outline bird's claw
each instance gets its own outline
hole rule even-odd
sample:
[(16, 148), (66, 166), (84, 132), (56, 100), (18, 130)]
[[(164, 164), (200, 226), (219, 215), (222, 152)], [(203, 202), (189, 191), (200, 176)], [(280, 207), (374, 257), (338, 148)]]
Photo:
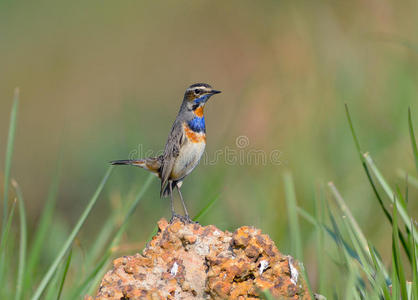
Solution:
[(172, 216), (170, 220), (170, 223), (172, 223), (177, 219), (181, 221), (182, 223), (187, 224), (195, 224), (199, 223), (194, 221), (188, 216), (184, 216), (177, 214), (172, 214)]
[(172, 214), (172, 216), (170, 220), (170, 223), (172, 223), (177, 219), (184, 223), (184, 217), (182, 215), (176, 214)]
[(194, 219), (191, 219), (188, 215), (184, 217), (186, 225), (187, 224), (198, 224), (198, 222), (193, 220)]

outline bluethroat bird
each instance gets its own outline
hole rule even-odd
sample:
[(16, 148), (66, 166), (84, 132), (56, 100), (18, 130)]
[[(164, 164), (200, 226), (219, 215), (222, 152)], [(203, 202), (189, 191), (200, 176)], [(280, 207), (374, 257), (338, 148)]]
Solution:
[(204, 114), (204, 106), (211, 96), (221, 92), (213, 89), (209, 84), (201, 83), (191, 85), (185, 92), (184, 98), (167, 140), (163, 154), (157, 157), (152, 157), (136, 160), (117, 160), (110, 163), (114, 165), (129, 165), (143, 168), (155, 174), (161, 181), (160, 197), (165, 197), (170, 196), (172, 220), (177, 217), (181, 219), (183, 218), (175, 213), (173, 202), (173, 189), (177, 189), (179, 195), (184, 209), (186, 221), (191, 221), (180, 190), (182, 184), (185, 177), (190, 174), (200, 161), (206, 145), (206, 132)]

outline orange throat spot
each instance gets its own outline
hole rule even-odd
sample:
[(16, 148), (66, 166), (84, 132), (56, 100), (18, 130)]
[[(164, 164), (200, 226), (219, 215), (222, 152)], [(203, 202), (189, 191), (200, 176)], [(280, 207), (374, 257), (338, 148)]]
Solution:
[(184, 130), (187, 137), (192, 143), (197, 143), (206, 142), (206, 135), (203, 133), (197, 133), (192, 130), (185, 124), (184, 125)]
[(203, 106), (200, 106), (194, 110), (195, 115), (198, 117), (203, 117), (204, 110), (203, 112)]

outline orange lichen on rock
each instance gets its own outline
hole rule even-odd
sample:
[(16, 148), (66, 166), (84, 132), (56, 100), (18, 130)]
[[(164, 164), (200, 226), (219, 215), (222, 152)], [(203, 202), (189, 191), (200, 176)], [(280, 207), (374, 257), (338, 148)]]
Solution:
[(259, 299), (261, 290), (270, 290), (271, 294), (282, 299), (310, 299), (306, 286), (299, 274), (298, 263), (289, 256), (282, 255), (277, 249), (273, 242), (267, 235), (261, 234), (260, 230), (246, 226), (237, 229), (234, 233), (224, 232), (211, 225), (203, 227), (198, 224), (184, 224), (179, 219), (170, 224), (163, 218), (158, 224), (159, 232), (146, 247), (142, 253), (131, 256), (125, 256), (114, 260), (112, 269), (103, 278), (95, 299), (223, 299)]

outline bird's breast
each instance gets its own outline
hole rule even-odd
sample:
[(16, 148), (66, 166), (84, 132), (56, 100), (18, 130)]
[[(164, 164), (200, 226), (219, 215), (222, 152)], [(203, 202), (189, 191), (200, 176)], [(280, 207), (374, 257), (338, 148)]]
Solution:
[(184, 132), (186, 139), (187, 140), (192, 143), (206, 143), (206, 135), (204, 131), (197, 131), (192, 129), (188, 124), (184, 124), (183, 127)]
[(175, 161), (171, 175), (171, 180), (180, 180), (186, 176), (196, 167), (200, 160), (204, 152), (206, 144), (206, 137), (204, 132), (195, 132), (192, 130), (185, 123), (184, 128), (185, 140), (180, 149), (179, 154)]

